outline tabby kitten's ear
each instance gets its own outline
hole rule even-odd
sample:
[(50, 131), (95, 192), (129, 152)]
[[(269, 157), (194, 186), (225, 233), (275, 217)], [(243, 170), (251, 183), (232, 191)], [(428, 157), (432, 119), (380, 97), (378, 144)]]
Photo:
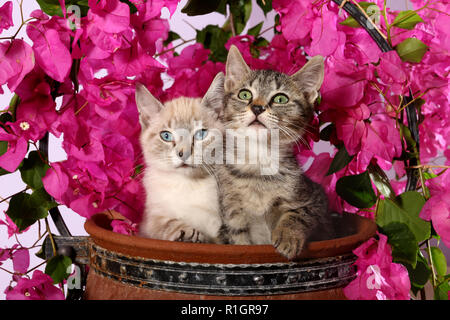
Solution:
[(226, 91), (231, 91), (237, 88), (238, 83), (250, 72), (250, 69), (244, 60), (239, 50), (236, 46), (232, 45), (230, 48), (227, 58), (226, 65), (226, 71), (225, 82), (224, 86)]
[(296, 83), (300, 90), (304, 92), (305, 96), (309, 103), (313, 104), (318, 96), (318, 92), (323, 82), (324, 76), (324, 59), (321, 55), (317, 55), (310, 59), (298, 72), (291, 76), (291, 77)]
[(210, 86), (208, 90), (204, 96), (201, 103), (207, 108), (214, 111), (217, 116), (219, 116), (223, 108), (224, 86), (225, 77), (223, 72), (219, 72), (215, 77)]
[(135, 97), (137, 106), (138, 107), (140, 124), (142, 128), (146, 128), (149, 124), (150, 120), (152, 116), (160, 111), (163, 106), (149, 91), (142, 83), (136, 83)]

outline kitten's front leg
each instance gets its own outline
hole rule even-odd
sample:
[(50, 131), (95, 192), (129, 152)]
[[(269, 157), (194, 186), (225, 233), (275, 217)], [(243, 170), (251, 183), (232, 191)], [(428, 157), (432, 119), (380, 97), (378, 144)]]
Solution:
[(224, 243), (245, 245), (247, 244), (251, 244), (250, 233), (246, 216), (241, 207), (236, 203), (232, 203), (232, 201), (228, 201), (224, 200), (222, 204), (227, 204), (222, 208), (223, 220), (223, 224), (219, 232), (220, 237)]
[(314, 229), (316, 224), (314, 220), (309, 213), (307, 207), (301, 207), (294, 209), (287, 209), (282, 206), (278, 206), (273, 208), (266, 217), (269, 228), (271, 231), (271, 240), (273, 245), (277, 251), (290, 260), (291, 260), (299, 256), (304, 247), (312, 229)]
[(193, 228), (192, 228), (185, 226), (185, 227), (179, 229), (179, 237), (174, 241), (188, 242), (199, 243), (203, 243), (207, 242), (206, 240), (206, 236), (201, 232)]
[(163, 240), (176, 241), (190, 242), (201, 243), (208, 242), (206, 236), (201, 232), (191, 227), (179, 219), (164, 216), (156, 215), (151, 215), (149, 219), (144, 223), (140, 230), (140, 234), (146, 237)]

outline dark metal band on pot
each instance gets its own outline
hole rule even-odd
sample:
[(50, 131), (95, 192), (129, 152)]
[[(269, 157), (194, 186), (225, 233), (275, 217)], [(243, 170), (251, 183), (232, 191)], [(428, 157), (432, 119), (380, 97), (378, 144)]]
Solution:
[(242, 264), (220, 264), (190, 263), (155, 260), (128, 256), (107, 250), (90, 241), (90, 267), (98, 274), (131, 286), (155, 290), (172, 291), (181, 293), (215, 295), (241, 296), (267, 295), (297, 293), (343, 287), (355, 278), (356, 270), (353, 264), (357, 258), (352, 254), (292, 263)]

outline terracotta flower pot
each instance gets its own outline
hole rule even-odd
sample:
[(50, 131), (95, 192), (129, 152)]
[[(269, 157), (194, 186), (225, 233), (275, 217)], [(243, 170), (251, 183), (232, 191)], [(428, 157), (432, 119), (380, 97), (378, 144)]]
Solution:
[(111, 218), (105, 214), (99, 214), (86, 222), (85, 229), (89, 233), (90, 267), (84, 299), (345, 299), (342, 290), (355, 276), (354, 257), (351, 251), (376, 233), (376, 225), (370, 220), (354, 215), (346, 214), (334, 217), (341, 236), (336, 239), (309, 243), (297, 262), (290, 262), (280, 255), (269, 245), (232, 245), (196, 244), (148, 239), (135, 236), (128, 236), (112, 232), (110, 226)]

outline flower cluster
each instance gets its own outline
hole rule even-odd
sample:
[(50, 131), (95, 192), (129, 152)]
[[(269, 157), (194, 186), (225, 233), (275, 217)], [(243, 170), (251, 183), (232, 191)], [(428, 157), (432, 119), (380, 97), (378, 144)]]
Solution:
[(356, 265), (358, 269), (357, 274), (357, 278), (350, 283), (344, 290), (345, 295), (350, 299), (355, 300), (409, 300), (410, 296), (409, 292), (411, 287), (407, 270), (403, 265), (392, 262), (391, 248), (387, 243), (387, 237), (382, 234), (378, 233), (379, 240), (371, 239), (353, 251), (358, 258)]

